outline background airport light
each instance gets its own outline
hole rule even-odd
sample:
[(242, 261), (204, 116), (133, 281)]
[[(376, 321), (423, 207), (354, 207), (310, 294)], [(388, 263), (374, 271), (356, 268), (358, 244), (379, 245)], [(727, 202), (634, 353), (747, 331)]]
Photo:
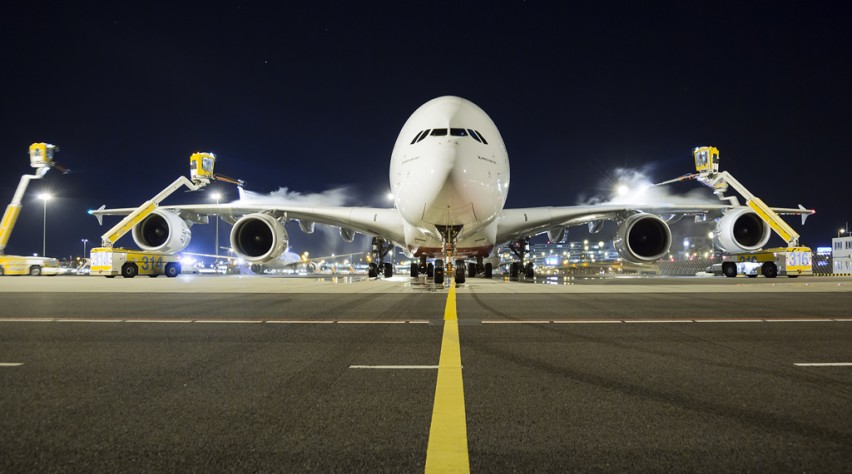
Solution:
[(86, 251), (88, 239), (81, 239), (81, 241), (83, 244), (83, 258), (86, 258)]
[(39, 193), (38, 198), (42, 200), (44, 205), (43, 218), (43, 243), (42, 256), (46, 256), (46, 210), (47, 202), (53, 197), (48, 193)]

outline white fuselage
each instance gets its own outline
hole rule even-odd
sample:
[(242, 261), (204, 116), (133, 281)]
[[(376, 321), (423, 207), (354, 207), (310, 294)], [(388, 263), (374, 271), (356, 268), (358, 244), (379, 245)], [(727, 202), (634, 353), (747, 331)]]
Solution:
[(454, 251), (457, 256), (488, 256), (496, 244), (496, 219), (505, 204), (509, 183), (509, 167), (507, 151), (496, 126), (484, 111), (470, 101), (458, 97), (446, 96), (431, 100), (416, 110), (403, 126), (392, 153), (390, 168), (390, 182), (395, 204), (405, 223), (405, 237), (407, 250), (414, 256), (441, 256), (443, 243), (441, 229), (449, 226), (460, 229)]

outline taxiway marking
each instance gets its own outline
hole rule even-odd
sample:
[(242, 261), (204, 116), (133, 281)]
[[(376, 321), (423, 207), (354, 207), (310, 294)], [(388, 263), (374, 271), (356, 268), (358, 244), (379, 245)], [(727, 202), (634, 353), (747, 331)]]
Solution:
[(834, 363), (794, 363), (795, 366), (806, 367), (852, 367), (852, 362), (838, 362)]
[(349, 368), (352, 369), (385, 369), (394, 370), (398, 369), (402, 370), (409, 369), (439, 369), (439, 365), (350, 365)]
[(16, 367), (24, 365), (22, 364), (24, 363), (5, 362), (0, 362), (0, 367)]
[(455, 286), (451, 284), (445, 308), (443, 333), (434, 403), (428, 443), (425, 469), (426, 473), (439, 472), (470, 472), (463, 385)]

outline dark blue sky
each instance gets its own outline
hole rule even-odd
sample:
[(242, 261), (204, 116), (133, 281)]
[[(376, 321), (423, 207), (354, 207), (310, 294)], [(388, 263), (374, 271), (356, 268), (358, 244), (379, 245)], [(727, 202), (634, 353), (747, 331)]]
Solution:
[[(297, 5), (250, 2), (144, 2), (111, 4), (33, 1), (5, 7), (0, 15), (0, 153), (6, 166), (0, 181), (0, 201), (8, 203), (22, 173), (29, 172), (26, 147), (39, 140), (60, 146), (59, 162), (73, 169), (72, 175), (53, 174), (32, 185), (7, 253), (41, 252), (42, 206), (34, 197), (45, 186), (58, 196), (48, 207), (48, 255), (80, 255), (83, 237), (95, 244), (104, 230), (85, 210), (99, 206), (124, 207), (138, 205), (188, 169), (188, 157), (196, 149), (218, 153), (218, 172), (246, 180), (251, 191), (270, 192), (281, 186), (301, 192), (318, 192), (344, 184), (354, 190), (349, 202), (374, 205), (388, 186), (388, 163), (393, 142), (404, 121), (420, 104), (439, 95), (459, 95), (479, 104), (496, 122), (508, 147), (513, 175), (508, 207), (577, 204), (579, 197), (605, 192), (598, 188), (614, 167), (649, 168), (658, 181), (691, 171), (691, 148), (707, 144), (719, 146), (723, 165), (770, 205), (795, 207), (799, 202), (818, 211), (801, 230), (805, 245), (826, 245), (849, 218), (852, 57), (851, 13), (845, 2), (631, 2), (627, 6), (612, 2), (302, 2)], [(198, 252), (212, 246), (212, 228), (194, 227)], [(288, 225), (296, 250), (319, 246)], [(202, 202), (206, 195), (178, 193), (165, 203)]]

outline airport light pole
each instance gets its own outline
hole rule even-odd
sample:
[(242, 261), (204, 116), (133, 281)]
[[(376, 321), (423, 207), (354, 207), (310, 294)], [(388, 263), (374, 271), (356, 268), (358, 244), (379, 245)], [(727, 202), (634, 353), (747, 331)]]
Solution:
[(46, 214), (47, 202), (53, 197), (48, 193), (41, 193), (37, 197), (43, 201), (43, 210), (44, 208), (43, 215), (43, 246), (42, 257), (46, 256)]
[(88, 240), (86, 239), (81, 239), (81, 241), (83, 244), (83, 257), (85, 260), (86, 256), (86, 249)]

